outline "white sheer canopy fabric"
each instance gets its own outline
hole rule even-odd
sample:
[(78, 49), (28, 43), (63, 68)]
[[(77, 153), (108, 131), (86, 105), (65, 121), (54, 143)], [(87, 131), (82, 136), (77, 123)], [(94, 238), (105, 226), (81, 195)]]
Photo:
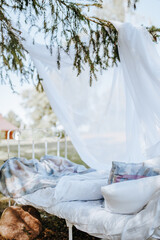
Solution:
[(76, 149), (83, 161), (93, 168), (98, 169), (109, 169), (111, 165), (112, 161), (129, 161), (140, 162), (147, 158), (160, 155), (160, 150), (159, 146), (160, 134), (159, 130), (160, 126), (160, 58), (156, 50), (156, 47), (146, 29), (142, 27), (135, 27), (128, 23), (118, 24), (119, 40), (118, 39), (120, 57), (121, 61), (118, 67), (112, 68), (98, 75), (98, 81), (93, 83), (91, 87), (89, 85), (89, 76), (87, 68), (78, 78), (72, 66), (72, 54), (69, 56), (63, 52), (61, 56), (61, 67), (59, 71), (57, 68), (57, 53), (56, 48), (51, 57), (46, 47), (38, 44), (34, 44), (26, 38), (23, 44), (30, 54), (40, 75), (43, 79), (43, 86), (52, 107), (58, 118), (65, 129)]

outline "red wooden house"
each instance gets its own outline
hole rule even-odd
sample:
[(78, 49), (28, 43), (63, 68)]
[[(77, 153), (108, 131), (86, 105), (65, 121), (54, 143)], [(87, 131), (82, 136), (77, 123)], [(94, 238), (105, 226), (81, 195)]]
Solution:
[[(0, 139), (3, 138), (3, 139), (7, 139), (7, 134), (9, 130), (14, 130), (18, 128), (9, 122), (0, 114)], [(10, 139), (12, 139), (12, 136), (13, 132), (10, 132)]]

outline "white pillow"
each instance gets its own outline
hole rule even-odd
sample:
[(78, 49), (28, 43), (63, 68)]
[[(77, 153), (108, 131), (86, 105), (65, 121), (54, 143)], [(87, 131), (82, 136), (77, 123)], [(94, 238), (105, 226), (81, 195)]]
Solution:
[(101, 187), (106, 185), (108, 179), (107, 178), (106, 173), (100, 174), (102, 173), (95, 172), (82, 175), (65, 176), (61, 178), (57, 185), (55, 189), (55, 193), (54, 198), (57, 202), (71, 201), (92, 200), (102, 199), (103, 197), (101, 191)]
[(136, 180), (122, 182), (118, 183), (114, 183), (101, 188), (102, 194), (105, 200), (105, 208), (110, 211), (115, 213), (126, 214), (131, 214), (139, 212), (149, 201), (152, 197), (152, 196), (156, 191), (160, 189), (160, 175), (157, 176), (149, 177)]

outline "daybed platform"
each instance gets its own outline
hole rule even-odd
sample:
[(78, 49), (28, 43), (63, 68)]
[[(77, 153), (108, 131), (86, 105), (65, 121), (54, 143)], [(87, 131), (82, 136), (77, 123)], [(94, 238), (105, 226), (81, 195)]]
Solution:
[[(160, 191), (158, 191), (144, 209), (135, 215), (131, 215), (115, 214), (105, 210), (103, 200), (91, 201), (81, 201), (61, 202), (48, 207), (47, 206), (50, 202), (52, 197), (55, 193), (51, 194), (51, 189), (41, 189), (34, 193), (24, 197), (18, 200), (19, 203), (32, 205), (36, 207), (44, 210), (49, 213), (57, 216), (64, 219), (69, 223), (69, 228), (73, 225), (78, 229), (96, 237), (115, 240), (121, 239), (126, 240), (140, 240), (147, 239), (151, 236), (158, 239), (160, 238), (160, 230), (159, 226), (160, 220)], [(72, 239), (71, 232), (70, 233), (70, 239)], [(45, 197), (47, 193), (48, 197)]]

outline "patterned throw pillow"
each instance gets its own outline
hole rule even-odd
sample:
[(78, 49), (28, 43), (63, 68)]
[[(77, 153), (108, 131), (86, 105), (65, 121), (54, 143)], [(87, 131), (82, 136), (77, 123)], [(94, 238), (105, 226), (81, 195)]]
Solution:
[(112, 162), (112, 166), (109, 177), (108, 184), (116, 183), (129, 180), (133, 180), (142, 178), (147, 177), (153, 176), (160, 175), (160, 167), (158, 168), (151, 167), (144, 163), (134, 163), (116, 162)]

